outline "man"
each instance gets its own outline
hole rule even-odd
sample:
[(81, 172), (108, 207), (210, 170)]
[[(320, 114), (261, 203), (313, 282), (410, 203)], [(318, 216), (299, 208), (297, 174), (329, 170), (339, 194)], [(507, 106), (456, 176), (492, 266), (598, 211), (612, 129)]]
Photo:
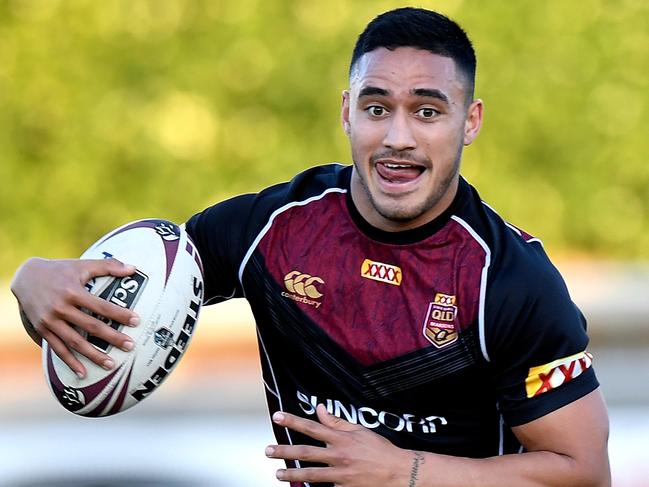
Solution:
[[(606, 447), (608, 431), (606, 412), (587, 350), (584, 318), (572, 302), (561, 278), (544, 254), (540, 241), (503, 221), (459, 174), (462, 149), (477, 137), (483, 118), (483, 102), (473, 98), (476, 57), (466, 34), (448, 18), (427, 10), (407, 8), (388, 12), (374, 19), (358, 39), (350, 66), (350, 89), (342, 94), (342, 123), (351, 143), (353, 167), (331, 165), (309, 169), (289, 182), (220, 203), (194, 216), (186, 224), (205, 262), (206, 304), (246, 296), (256, 318), (265, 387), (278, 445), (268, 446), (266, 455), (288, 461), (276, 476), (294, 486), (335, 485), (345, 487), (408, 486), (603, 486), (611, 484)], [(72, 323), (124, 349), (132, 348), (126, 337), (78, 310), (83, 307), (135, 326), (138, 317), (89, 295), (82, 285), (97, 274), (127, 275), (133, 270), (115, 261), (47, 261), (32, 258), (19, 270), (12, 286), (26, 318), (37, 326), (28, 330), (37, 340), (41, 335), (75, 372), (86, 373), (70, 350), (74, 349), (109, 369), (114, 365), (68, 326)]]

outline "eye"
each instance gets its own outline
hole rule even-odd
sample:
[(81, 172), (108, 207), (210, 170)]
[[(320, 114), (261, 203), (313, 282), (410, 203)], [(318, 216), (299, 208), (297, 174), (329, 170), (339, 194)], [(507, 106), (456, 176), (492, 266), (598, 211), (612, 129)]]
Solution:
[(421, 118), (426, 119), (431, 119), (436, 117), (439, 113), (436, 109), (429, 107), (425, 107), (421, 108), (416, 112)]
[(376, 117), (380, 117), (384, 116), (387, 112), (387, 110), (383, 107), (379, 105), (372, 105), (366, 108), (366, 110), (371, 116)]

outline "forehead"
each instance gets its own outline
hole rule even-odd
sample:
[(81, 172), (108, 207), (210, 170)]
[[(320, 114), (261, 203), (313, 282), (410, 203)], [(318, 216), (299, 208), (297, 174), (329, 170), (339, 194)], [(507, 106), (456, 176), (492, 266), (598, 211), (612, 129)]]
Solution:
[(454, 98), (464, 96), (464, 85), (462, 75), (457, 71), (455, 61), (448, 57), (438, 55), (426, 50), (409, 47), (400, 47), (393, 50), (385, 48), (379, 48), (364, 54), (358, 60), (350, 78), (350, 87), (353, 93), (367, 86), (374, 86), (387, 89), (395, 94), (399, 92), (408, 92), (416, 88), (429, 88), (442, 90)]

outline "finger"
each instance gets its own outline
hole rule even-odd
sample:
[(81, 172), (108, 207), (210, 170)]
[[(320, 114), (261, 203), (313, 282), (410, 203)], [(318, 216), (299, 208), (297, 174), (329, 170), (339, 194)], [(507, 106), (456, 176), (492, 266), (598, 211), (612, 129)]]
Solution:
[(90, 335), (103, 340), (112, 345), (116, 346), (126, 352), (131, 351), (134, 347), (134, 343), (131, 337), (118, 331), (104, 322), (74, 307), (70, 307), (66, 315), (62, 317), (67, 322), (71, 324), (76, 325), (85, 331)]
[(271, 445), (266, 448), (265, 453), (267, 457), (288, 460), (299, 460), (320, 463), (331, 464), (332, 459), (333, 459), (327, 448), (304, 445)]
[(73, 297), (75, 304), (92, 312), (102, 316), (116, 321), (129, 326), (136, 326), (140, 323), (139, 316), (133, 311), (119, 306), (115, 304), (111, 303), (88, 292), (84, 289)]
[(311, 467), (309, 468), (302, 468), (280, 469), (276, 471), (276, 478), (281, 481), (286, 482), (324, 482), (337, 483), (337, 477), (335, 469), (331, 467)]
[(110, 258), (108, 259), (85, 259), (79, 261), (86, 274), (84, 277), (86, 279), (82, 284), (95, 277), (111, 275), (119, 277), (122, 277), (130, 275), (134, 273), (136, 268), (132, 265), (124, 263), (114, 258)]
[(317, 422), (303, 418), (284, 412), (276, 412), (273, 416), (273, 421), (277, 424), (291, 429), (298, 432), (305, 434), (310, 437), (324, 442), (329, 444), (334, 438), (336, 433), (332, 429)]
[[(55, 335), (63, 342), (66, 348), (77, 351), (79, 353), (106, 370), (111, 370), (115, 365), (113, 360), (107, 355), (103, 353), (91, 344), (83, 337), (71, 326), (67, 323), (61, 320), (56, 320), (50, 324), (48, 331)], [(75, 367), (73, 370), (77, 370)]]
[(316, 408), (317, 416), (321, 423), (326, 426), (336, 430), (343, 431), (353, 431), (363, 427), (351, 423), (328, 412), (326, 408), (323, 404), (318, 404)]
[(43, 338), (54, 352), (66, 365), (82, 379), (86, 377), (86, 370), (79, 360), (77, 360), (71, 350), (55, 335), (47, 329), (44, 329), (40, 332)]

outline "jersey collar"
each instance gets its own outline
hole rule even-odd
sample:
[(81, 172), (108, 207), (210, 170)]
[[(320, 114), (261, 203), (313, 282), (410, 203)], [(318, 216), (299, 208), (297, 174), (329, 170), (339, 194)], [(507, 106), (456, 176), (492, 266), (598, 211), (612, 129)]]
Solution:
[(353, 221), (360, 231), (370, 238), (381, 243), (401, 245), (413, 244), (425, 240), (433, 235), (446, 225), (450, 218), (456, 211), (462, 202), (466, 200), (470, 189), (468, 182), (462, 177), (460, 178), (457, 192), (454, 199), (450, 205), (446, 210), (433, 220), (421, 226), (411, 229), (398, 232), (391, 232), (383, 230), (373, 226), (363, 218), (354, 204), (351, 195), (350, 185), (352, 171), (350, 166), (348, 172), (348, 176), (346, 182), (346, 205), (349, 213)]

